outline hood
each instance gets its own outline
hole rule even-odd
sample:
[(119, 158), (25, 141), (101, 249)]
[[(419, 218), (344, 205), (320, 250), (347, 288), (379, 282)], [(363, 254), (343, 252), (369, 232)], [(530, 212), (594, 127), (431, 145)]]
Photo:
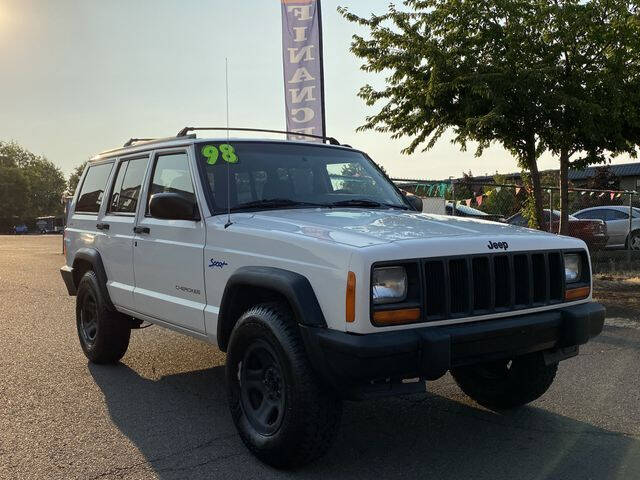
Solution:
[(506, 224), (475, 219), (391, 210), (372, 210), (352, 208), (336, 208), (332, 209), (301, 209), (275, 210), (252, 213), (238, 213), (233, 216), (234, 223), (251, 228), (283, 232), (359, 247), (409, 240), (450, 237), (467, 237), (528, 234), (533, 235), (550, 235), (546, 233)]

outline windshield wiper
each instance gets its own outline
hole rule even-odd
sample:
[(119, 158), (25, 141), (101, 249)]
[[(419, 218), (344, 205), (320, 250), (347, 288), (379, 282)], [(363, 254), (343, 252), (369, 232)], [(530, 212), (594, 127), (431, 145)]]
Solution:
[(297, 206), (320, 207), (327, 207), (328, 205), (324, 204), (300, 201), (284, 198), (274, 198), (270, 199), (265, 199), (252, 201), (239, 204), (231, 208), (232, 211), (244, 209), (259, 208), (275, 208)]
[(403, 210), (407, 210), (408, 206), (386, 203), (365, 199), (350, 199), (348, 200), (344, 200), (331, 203), (330, 205), (336, 207), (344, 206), (349, 207), (351, 206), (356, 207), (362, 207), (379, 208), (383, 207), (400, 209)]

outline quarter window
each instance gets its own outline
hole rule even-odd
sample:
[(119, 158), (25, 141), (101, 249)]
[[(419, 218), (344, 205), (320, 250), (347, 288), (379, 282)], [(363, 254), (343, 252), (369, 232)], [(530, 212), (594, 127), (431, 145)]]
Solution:
[(147, 158), (127, 160), (120, 163), (118, 173), (111, 198), (109, 211), (120, 213), (135, 213), (142, 182), (147, 164)]
[(108, 179), (112, 169), (113, 163), (105, 163), (107, 164), (94, 165), (90, 166), (85, 176), (77, 201), (75, 211), (79, 213), (98, 213), (102, 200)]

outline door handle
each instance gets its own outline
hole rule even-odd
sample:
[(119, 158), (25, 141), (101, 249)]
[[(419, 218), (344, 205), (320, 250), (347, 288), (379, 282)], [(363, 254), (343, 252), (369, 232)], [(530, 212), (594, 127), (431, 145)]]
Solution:
[(148, 227), (143, 227), (137, 226), (133, 228), (134, 233), (142, 233), (149, 234), (150, 232), (150, 228)]
[(109, 230), (110, 227), (109, 224), (105, 223), (97, 223), (96, 226), (97, 229), (100, 230)]

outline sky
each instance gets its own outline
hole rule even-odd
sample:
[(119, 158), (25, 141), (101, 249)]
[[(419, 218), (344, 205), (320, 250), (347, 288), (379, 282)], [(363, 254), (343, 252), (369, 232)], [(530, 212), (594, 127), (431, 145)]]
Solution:
[[(280, 2), (273, 0), (0, 0), (0, 142), (13, 140), (37, 154), (45, 155), (68, 175), (74, 167), (100, 151), (119, 146), (131, 137), (160, 137), (173, 135), (185, 125), (225, 126), (225, 56), (229, 60), (230, 104), (230, 126), (285, 129)], [(364, 32), (341, 17), (335, 9), (344, 5), (357, 14), (381, 13), (389, 2), (381, 0), (322, 0), (327, 134), (369, 153), (392, 177), (441, 179), (471, 171), (478, 175), (518, 171), (516, 160), (499, 146), (493, 146), (477, 159), (473, 146), (463, 153), (447, 133), (431, 150), (406, 156), (400, 151), (409, 144), (408, 138), (392, 140), (388, 134), (354, 131), (376, 107), (367, 107), (356, 94), (363, 84), (384, 85), (384, 76), (360, 71), (361, 61), (349, 52), (352, 34)], [(557, 168), (557, 161), (546, 154), (540, 161), (540, 169)], [(631, 161), (622, 157), (613, 163)]]

